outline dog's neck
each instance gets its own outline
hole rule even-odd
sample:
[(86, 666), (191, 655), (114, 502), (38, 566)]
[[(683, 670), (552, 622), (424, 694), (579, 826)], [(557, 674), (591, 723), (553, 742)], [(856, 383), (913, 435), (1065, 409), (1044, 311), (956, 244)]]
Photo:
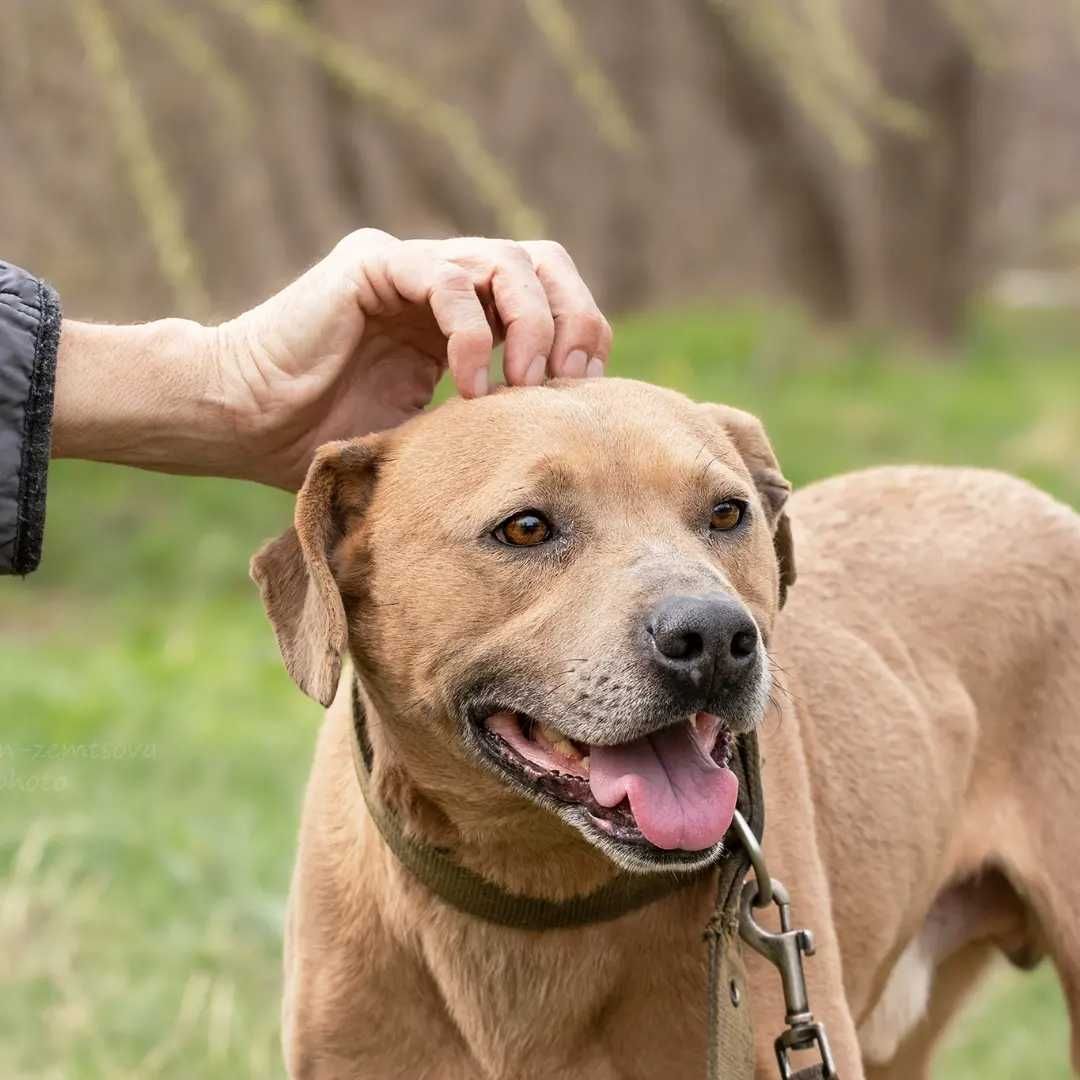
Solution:
[(708, 876), (708, 871), (686, 874), (658, 873), (649, 875), (621, 872), (573, 831), (543, 815), (545, 827), (522, 835), (520, 831), (487, 827), (478, 836), (475, 827), (471, 839), (404, 777), (387, 768), (374, 777), (375, 753), (370, 729), (378, 736), (385, 731), (357, 679), (352, 694), (353, 758), (357, 779), (369, 816), (391, 851), (414, 876), (443, 901), (470, 915), (511, 928), (535, 930), (564, 929), (616, 918)]
[[(390, 1062), (403, 1075), (435, 1075), (451, 1080), (481, 1076), (519, 1080), (621, 1080), (629, 1075), (698, 1075), (706, 1058), (708, 974), (702, 932), (715, 906), (715, 883), (710, 875), (613, 921), (548, 932), (523, 932), (465, 914), (442, 902), (399, 862), (372, 821), (358, 791), (354, 792), (361, 833), (357, 859), (365, 868), (363, 877), (351, 874), (352, 885), (367, 880), (366, 899), (357, 922), (366, 968), (354, 1003), (359, 1017), (378, 1016), (384, 1002), (407, 985), (417, 1004), (415, 1012), (393, 1018), (394, 1037), (386, 1043), (375, 1025), (371, 1043), (363, 1033), (355, 1055), (373, 1075), (384, 1075)], [(542, 875), (523, 872), (521, 847), (479, 854), (468, 844), (456, 846), (455, 857), (503, 884), (539, 892), (554, 879), (574, 882), (578, 890), (600, 882), (573, 852), (556, 847), (536, 859), (548, 867)], [(629, 1029), (641, 1033), (631, 1042), (622, 1033)]]
[[(533, 1080), (587, 1076), (611, 1080), (628, 1075), (698, 1074), (706, 1053), (708, 964), (702, 934), (717, 900), (715, 873), (618, 918), (551, 932), (524, 932), (465, 914), (440, 900), (400, 862), (377, 827), (362, 796), (349, 746), (337, 740), (354, 740), (352, 714), (341, 709), (337, 731), (335, 797), (323, 803), (344, 808), (354, 840), (335, 887), (324, 880), (321, 888), (332, 898), (335, 924), (348, 926), (350, 964), (357, 964), (349, 1006), (358, 1017), (351, 1056), (377, 1075), (391, 1061), (411, 1075), (433, 1073), (450, 1080), (481, 1075)], [(462, 832), (393, 770), (386, 725), (373, 707), (367, 719), (377, 768), (372, 780), (378, 794), (391, 799), (412, 830), (448, 848), (457, 861), (508, 889), (561, 899), (602, 884), (616, 873), (604, 856), (553, 831), (523, 845), (522, 836)], [(365, 1021), (406, 984), (417, 1001), (416, 1014), (395, 1018), (391, 1028)], [(390, 767), (380, 776), (380, 744)], [(337, 812), (326, 821), (332, 828), (342, 820)]]

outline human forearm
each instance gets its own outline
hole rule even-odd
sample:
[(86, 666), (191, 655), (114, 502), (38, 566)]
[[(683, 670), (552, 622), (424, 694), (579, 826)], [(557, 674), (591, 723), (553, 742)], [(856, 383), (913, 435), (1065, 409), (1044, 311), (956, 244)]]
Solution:
[(53, 456), (79, 458), (138, 466), (163, 471), (203, 474), (238, 475), (234, 441), (220, 393), (215, 356), (215, 331), (188, 320), (167, 319), (139, 325), (115, 326), (63, 321), (58, 355), (53, 428)]

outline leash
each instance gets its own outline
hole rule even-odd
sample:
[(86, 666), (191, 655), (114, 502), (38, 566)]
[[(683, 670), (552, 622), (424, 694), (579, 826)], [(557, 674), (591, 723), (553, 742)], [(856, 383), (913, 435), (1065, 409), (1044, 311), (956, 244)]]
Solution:
[[(815, 1020), (809, 1005), (802, 958), (812, 956), (816, 950), (811, 930), (791, 928), (789, 892), (780, 881), (770, 876), (759, 841), (740, 813), (736, 810), (733, 825), (754, 869), (754, 879), (746, 881), (742, 886), (739, 905), (739, 929), (742, 940), (777, 968), (780, 973), (785, 1001), (785, 1030), (775, 1039), (774, 1046), (781, 1080), (838, 1080), (834, 1061), (824, 1025)], [(779, 911), (780, 933), (765, 930), (754, 918), (753, 909), (767, 907), (774, 903)], [(791, 1053), (810, 1050), (818, 1055), (818, 1062), (792, 1073)], [(719, 1076), (710, 1075), (710, 1080), (720, 1080)]]
[[(357, 780), (368, 811), (381, 836), (400, 863), (439, 898), (465, 914), (511, 929), (537, 931), (567, 929), (613, 920), (717, 873), (717, 901), (704, 935), (708, 950), (708, 1080), (753, 1080), (754, 1047), (739, 938), (779, 968), (784, 988), (787, 1026), (775, 1042), (780, 1080), (837, 1080), (825, 1029), (814, 1020), (807, 1003), (801, 956), (813, 954), (811, 931), (790, 928), (790, 901), (783, 885), (769, 876), (759, 842), (765, 825), (756, 732), (737, 738), (731, 765), (739, 780), (739, 804), (729, 836), (729, 853), (719, 866), (689, 873), (635, 874), (621, 872), (591, 893), (559, 901), (511, 892), (454, 861), (450, 853), (408, 835), (393, 810), (377, 801), (371, 789), (372, 752), (358, 678), (352, 680), (352, 749)], [(781, 933), (765, 931), (754, 919), (752, 910), (775, 903), (780, 911)], [(790, 1053), (817, 1048), (819, 1063), (792, 1073)], [(755, 878), (743, 882), (752, 866)]]

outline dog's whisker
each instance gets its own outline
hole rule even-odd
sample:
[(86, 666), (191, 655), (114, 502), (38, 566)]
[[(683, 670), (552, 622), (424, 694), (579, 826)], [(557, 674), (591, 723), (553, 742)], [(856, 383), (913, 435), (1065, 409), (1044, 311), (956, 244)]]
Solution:
[(786, 674), (787, 670), (779, 662), (776, 658), (773, 652), (767, 649), (765, 653), (768, 664), (775, 670), (778, 670)]
[(778, 680), (774, 680), (773, 686), (775, 690), (782, 694), (790, 704), (797, 706), (802, 704), (801, 699), (786, 686)]
[(770, 694), (769, 699), (771, 710), (775, 713), (777, 725), (777, 729), (782, 728), (784, 721), (784, 710), (778, 701)]

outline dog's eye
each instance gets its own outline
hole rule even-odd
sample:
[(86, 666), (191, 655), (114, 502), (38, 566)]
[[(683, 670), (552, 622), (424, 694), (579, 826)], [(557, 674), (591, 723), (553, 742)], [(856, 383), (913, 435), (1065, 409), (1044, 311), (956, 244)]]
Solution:
[(511, 546), (524, 547), (536, 546), (549, 540), (553, 535), (553, 528), (544, 516), (537, 512), (529, 510), (515, 515), (504, 522), (495, 529), (493, 534), (498, 541)]
[(739, 500), (724, 500), (714, 506), (710, 517), (710, 529), (714, 531), (730, 531), (739, 525), (743, 517), (747, 505)]

